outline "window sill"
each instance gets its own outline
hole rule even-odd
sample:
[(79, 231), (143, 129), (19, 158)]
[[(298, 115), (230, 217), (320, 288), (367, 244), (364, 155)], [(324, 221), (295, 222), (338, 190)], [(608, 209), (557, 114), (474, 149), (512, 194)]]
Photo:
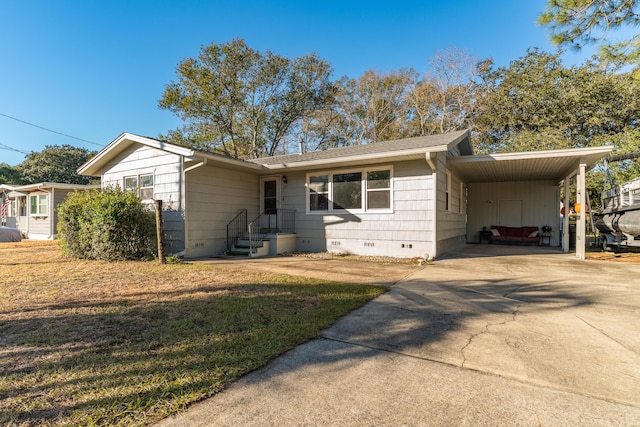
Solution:
[(333, 211), (307, 211), (306, 214), (309, 215), (337, 215), (335, 216), (344, 215), (365, 215), (370, 214), (368, 215), (375, 214), (392, 214), (395, 212), (392, 210), (370, 210), (366, 211), (362, 210), (335, 210)]

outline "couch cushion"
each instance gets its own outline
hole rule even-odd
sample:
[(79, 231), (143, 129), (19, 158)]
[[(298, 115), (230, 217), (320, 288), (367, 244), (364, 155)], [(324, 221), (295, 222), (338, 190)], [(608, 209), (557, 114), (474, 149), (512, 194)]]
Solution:
[(497, 226), (493, 225), (492, 224), (491, 229), (497, 229), (501, 236), (506, 236), (507, 232), (507, 227), (503, 226)]
[(528, 226), (523, 226), (522, 228), (522, 232), (521, 236), (524, 237), (531, 238), (536, 237), (538, 236), (531, 236), (531, 234), (539, 230), (538, 227)]
[(522, 229), (519, 227), (507, 227), (506, 234), (507, 236), (512, 237), (522, 237)]

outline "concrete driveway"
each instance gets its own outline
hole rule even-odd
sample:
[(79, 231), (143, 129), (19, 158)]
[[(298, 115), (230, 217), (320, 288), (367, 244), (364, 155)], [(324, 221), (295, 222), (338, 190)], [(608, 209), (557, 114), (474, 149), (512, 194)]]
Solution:
[(223, 392), (159, 424), (168, 426), (255, 425), (391, 426), (476, 425), (569, 426), (640, 425), (640, 264), (631, 264), (576, 260), (574, 255), (547, 250), (470, 245), (455, 255), (421, 268), (393, 286), (389, 292), (348, 315), (324, 332), (323, 337), (298, 347), (261, 369), (248, 375)]

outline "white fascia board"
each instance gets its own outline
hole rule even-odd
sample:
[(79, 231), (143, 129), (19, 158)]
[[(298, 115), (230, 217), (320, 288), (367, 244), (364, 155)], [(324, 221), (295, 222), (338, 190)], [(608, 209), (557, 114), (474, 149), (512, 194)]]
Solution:
[(342, 157), (336, 157), (298, 162), (275, 164), (269, 164), (261, 165), (268, 170), (288, 170), (301, 169), (315, 167), (321, 167), (352, 164), (375, 163), (403, 160), (403, 158), (410, 159), (415, 158), (416, 155), (423, 156), (428, 152), (447, 152), (447, 146), (436, 146), (434, 147), (413, 149), (413, 150), (390, 151), (377, 153), (370, 153), (352, 156)]
[(43, 183), (38, 183), (21, 186), (15, 188), (14, 191), (20, 192), (31, 191), (41, 189), (58, 189), (79, 190), (92, 189), (99, 188), (99, 185), (91, 185), (75, 184), (61, 183), (41, 182)]
[(604, 147), (581, 148), (572, 149), (552, 150), (525, 152), (503, 153), (481, 155), (465, 156), (461, 156), (449, 159), (461, 163), (481, 162), (489, 160), (522, 160), (563, 157), (572, 157), (607, 154), (613, 149), (613, 146), (602, 146)]
[(110, 143), (95, 156), (77, 169), (77, 173), (81, 175), (97, 176), (100, 175), (100, 166), (109, 159), (116, 153), (120, 152), (119, 147), (132, 143), (137, 143), (186, 157), (194, 155), (194, 151), (191, 149), (145, 137), (125, 132), (123, 133)]

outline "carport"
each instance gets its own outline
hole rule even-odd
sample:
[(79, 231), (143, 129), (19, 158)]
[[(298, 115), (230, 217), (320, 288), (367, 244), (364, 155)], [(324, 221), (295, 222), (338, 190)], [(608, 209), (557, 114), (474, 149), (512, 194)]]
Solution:
[[(575, 178), (576, 188), (575, 200), (582, 206), (586, 206), (585, 174), (612, 151), (612, 146), (602, 147), (479, 155), (466, 155), (447, 159), (447, 167), (467, 184), (467, 235), (469, 240), (476, 236), (480, 228), (492, 225), (510, 225), (514, 226), (535, 225), (548, 225), (552, 227), (549, 244), (563, 247), (563, 252), (569, 252), (569, 209), (566, 209), (562, 218), (560, 211), (560, 185), (564, 186), (564, 206), (569, 206), (571, 180)], [(576, 226), (576, 258), (585, 259), (586, 209), (580, 209)], [(562, 221), (562, 235), (557, 227)]]

